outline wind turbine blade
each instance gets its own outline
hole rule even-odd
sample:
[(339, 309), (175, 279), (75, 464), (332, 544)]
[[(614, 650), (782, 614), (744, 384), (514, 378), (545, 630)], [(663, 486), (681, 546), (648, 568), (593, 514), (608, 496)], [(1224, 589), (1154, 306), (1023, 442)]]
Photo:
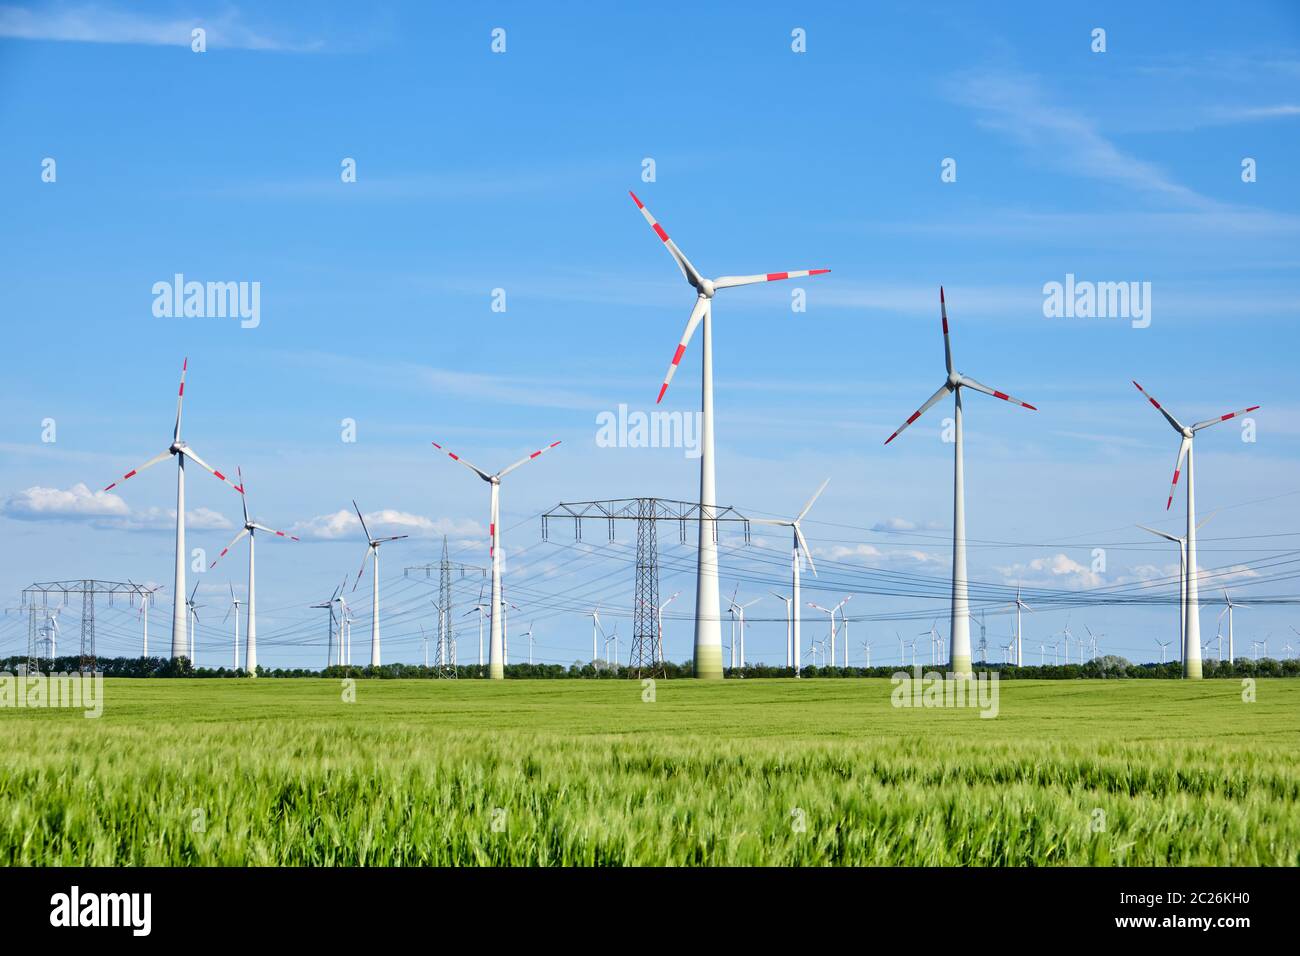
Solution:
[(185, 381), (188, 363), (188, 358), (184, 357), (182, 371), (178, 392), (178, 396), (176, 417), (173, 442), (179, 441), (181, 432), (182, 412)]
[(233, 482), (225, 475), (211, 466), (203, 460), (188, 446), (183, 446), (179, 448), (179, 452), (196, 463), (241, 494), (243, 494), (243, 488), (239, 485)]
[(676, 245), (646, 207), (633, 192), (629, 191), (629, 194), (645, 219), (664, 244), (666, 249), (673, 258), (683, 275), (692, 286), (698, 289), (702, 286), (702, 278), (700, 274)]
[(357, 514), (365, 535), (367, 539), (368, 543), (373, 541), (372, 536), (370, 536), (366, 524), (357, 504), (353, 498), (354, 509)]
[(245, 488), (244, 481), (242, 477), (242, 467), (237, 465), (237, 474), (240, 490), (241, 488), (241, 504), (244, 516), (244, 522), (246, 525), (250, 523), (249, 513), (247, 508), (246, 493), (242, 490)]
[(409, 534), (402, 534), (404, 535), (389, 536), (375, 539), (374, 543), (377, 545), (383, 543), (408, 538)]
[(130, 479), (142, 471), (170, 457), (171, 453), (170, 449), (152, 458), (145, 463), (128, 472), (119, 479), (103, 489), (106, 492), (111, 490), (121, 482)]
[(524, 464), (540, 456), (551, 449), (562, 443), (558, 440), (546, 446), (513, 463), (500, 471), (498, 477), (503, 477)]
[(1190, 427), (1195, 432), (1210, 426), (1256, 410), (1261, 407), (1258, 404), (1250, 407), (1229, 413), (1216, 418), (1197, 423)]
[(467, 467), (478, 475), (485, 481), (491, 481), (491, 476), (471, 463), (445, 448), (445, 447), (436, 442), (430, 442), (434, 447), (444, 452), (452, 459)]
[(808, 563), (813, 574), (817, 577), (817, 572), (811, 554), (810, 550), (798, 524), (794, 524), (794, 529), (801, 554)]
[(251, 523), (251, 526), (257, 530), (261, 530), (279, 537), (288, 538), (295, 541), (301, 541), (299, 537), (291, 535), (285, 532), (273, 529), (258, 523)]
[(1191, 446), (1191, 438), (1184, 437), (1180, 443), (1179, 451), (1170, 491), (1166, 507), (1168, 511), (1171, 506), (1173, 497), (1177, 487), (1184, 461)]
[(189, 603), (193, 603), (196, 592), (200, 582), (196, 582), (191, 592)]
[(683, 355), (695, 330), (706, 313), (711, 308), (709, 299), (703, 296), (699, 296), (691, 312), (683, 334), (671, 361), (655, 404), (661, 402), (677, 369)]
[(229, 606), (226, 614), (223, 618), (223, 624), (227, 622), (231, 613), (232, 613), (234, 606), (233, 604)]
[(768, 282), (821, 275), (829, 273), (831, 269), (811, 269), (743, 276), (723, 276), (714, 280), (715, 289), (729, 288)]
[(1143, 525), (1139, 524), (1136, 526), (1148, 532), (1175, 543), (1181, 543), (1183, 538)]
[(946, 369), (950, 375), (953, 371), (953, 366), (951, 354), (948, 318), (946, 312), (946, 303), (943, 286), (941, 286), (940, 291), (942, 328), (944, 340), (945, 361)]
[(814, 503), (823, 492), (829, 483), (830, 479), (828, 476), (814, 494), (808, 501), (802, 510), (794, 520), (798, 522), (802, 520), (810, 510)]
[(366, 562), (370, 555), (371, 545), (368, 543), (367, 547), (363, 555), (363, 559), (355, 582), (352, 590), (355, 592), (364, 574)]
[(961, 379), (961, 385), (991, 396), (1020, 406), (1030, 410), (1038, 410), (1035, 406), (1011, 396), (1004, 392), (991, 388), (963, 375)]
[(216, 567), (216, 565), (238, 542), (249, 533), (247, 528), (243, 528), (219, 554), (211, 563), (209, 570)]
[(942, 386), (888, 438), (884, 444), (889, 444), (893, 440), (937, 402), (952, 390), (952, 387), (946, 380)]
[(1135, 386), (1148, 400), (1166, 419), (1177, 432), (1182, 432), (1183, 426), (1152, 396), (1135, 380), (1132, 380)]

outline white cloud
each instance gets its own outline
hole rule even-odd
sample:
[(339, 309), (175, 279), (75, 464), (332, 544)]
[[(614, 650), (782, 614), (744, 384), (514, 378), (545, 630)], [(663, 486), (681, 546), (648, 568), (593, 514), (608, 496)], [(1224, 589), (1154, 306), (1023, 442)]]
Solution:
[(1062, 553), (996, 569), (1008, 585), (1022, 583), (1035, 586), (1068, 587), (1078, 589), (1099, 587), (1106, 583), (1100, 575)]
[(238, 11), (230, 10), (218, 17), (188, 17), (167, 19), (127, 10), (118, 10), (93, 4), (74, 6), (54, 6), (38, 10), (10, 5), (0, 6), (0, 37), (29, 40), (174, 46), (191, 47), (191, 30), (200, 27), (206, 31), (209, 48), (236, 48), (267, 51), (307, 51), (321, 48), (320, 42), (290, 43), (256, 31), (242, 23)]
[[(176, 509), (153, 508), (133, 511), (121, 497), (104, 491), (93, 492), (83, 483), (77, 483), (68, 490), (33, 486), (9, 496), (0, 504), (0, 514), (12, 519), (30, 521), (87, 521), (95, 527), (104, 529), (161, 531), (175, 528)], [(197, 531), (230, 529), (233, 524), (218, 512), (202, 507), (185, 512), (187, 529)]]
[[(432, 518), (392, 509), (384, 509), (364, 514), (370, 534), (377, 536), (406, 534), (413, 537), (430, 538), (445, 535), (482, 539), (487, 533), (477, 522), (464, 519)], [(364, 536), (355, 512), (340, 508), (337, 512), (317, 516), (292, 526), (288, 531), (306, 540), (328, 541), (356, 538), (359, 542)]]
[(0, 507), (0, 512), (7, 517), (23, 520), (76, 519), (109, 516), (126, 516), (130, 510), (125, 501), (118, 496), (104, 491), (93, 492), (83, 483), (78, 483), (67, 490), (37, 486), (33, 486), (7, 497)]

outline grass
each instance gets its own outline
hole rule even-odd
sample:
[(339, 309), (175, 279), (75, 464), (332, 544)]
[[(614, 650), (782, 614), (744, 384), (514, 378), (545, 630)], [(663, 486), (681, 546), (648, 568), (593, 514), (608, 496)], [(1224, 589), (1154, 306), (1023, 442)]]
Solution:
[(660, 681), (652, 704), (631, 681), (359, 681), (355, 703), (343, 703), (338, 680), (106, 680), (103, 718), (88, 721), (77, 711), (0, 709), (7, 744), (0, 756), (0, 865), (557, 865), (830, 865), (1300, 865), (1300, 681), (1259, 680), (1256, 703), (1243, 703), (1238, 681), (1014, 681), (1001, 684), (999, 717), (981, 720), (975, 710), (893, 709), (886, 680)]

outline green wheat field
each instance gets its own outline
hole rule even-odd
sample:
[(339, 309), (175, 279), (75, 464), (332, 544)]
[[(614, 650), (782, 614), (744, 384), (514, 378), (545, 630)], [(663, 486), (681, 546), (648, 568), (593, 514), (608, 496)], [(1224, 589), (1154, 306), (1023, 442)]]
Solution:
[(980, 719), (976, 710), (893, 709), (887, 679), (660, 681), (649, 703), (637, 681), (357, 681), (354, 703), (344, 702), (339, 680), (106, 680), (104, 716), (88, 721), (77, 711), (0, 709), (0, 863), (15, 865), (1298, 865), (1300, 854), (1300, 681), (1260, 679), (1254, 703), (1243, 702), (1240, 681), (1005, 681), (997, 719)]

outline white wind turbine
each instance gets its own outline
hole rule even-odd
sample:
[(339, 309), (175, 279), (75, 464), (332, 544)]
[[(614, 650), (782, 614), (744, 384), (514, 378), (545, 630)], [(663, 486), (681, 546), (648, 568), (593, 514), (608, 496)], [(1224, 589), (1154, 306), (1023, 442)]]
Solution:
[(827, 638), (829, 653), (827, 660), (832, 667), (834, 664), (834, 656), (836, 629), (835, 615), (838, 608), (828, 608), (812, 602), (807, 602), (808, 607), (828, 613), (829, 619), (829, 637)]
[(469, 469), (490, 485), (490, 517), (489, 536), (490, 540), (491, 586), (489, 655), (489, 678), (494, 679), (504, 679), (504, 636), (502, 616), (503, 608), (499, 510), (500, 484), (503, 478), (516, 469), (557, 446), (560, 442), (555, 441), (491, 475), (435, 442), (430, 444)]
[(341, 663), (346, 666), (351, 666), (350, 626), (352, 621), (351, 610), (343, 594), (347, 579), (346, 574), (335, 599), (339, 606), (339, 617), (338, 621), (339, 635), (339, 650), (341, 657)]
[(599, 604), (591, 612), (586, 615), (592, 617), (593, 627), (592, 633), (593, 647), (593, 653), (592, 662), (593, 668), (600, 657), (601, 651), (598, 646), (598, 637), (605, 638), (604, 632), (599, 620)]
[(657, 623), (657, 656), (660, 663), (664, 663), (666, 660), (664, 649), (664, 643), (663, 612), (680, 594), (680, 592), (675, 592), (662, 604), (655, 608)]
[(353, 590), (355, 591), (364, 573), (367, 556), (372, 559), (372, 598), (370, 666), (378, 668), (381, 664), (379, 595), (379, 548), (384, 543), (404, 539), (410, 536), (404, 534), (377, 538), (371, 537), (357, 503), (353, 499), (354, 509), (358, 516), (363, 532), (367, 539), (367, 546)]
[(183, 653), (193, 665), (195, 652), (195, 631), (198, 620), (197, 609), (204, 606), (195, 603), (195, 595), (200, 582), (196, 582), (189, 597), (185, 602), (189, 617), (189, 629), (186, 649)]
[(244, 519), (244, 523), (241, 530), (211, 563), (210, 570), (246, 535), (249, 540), (247, 623), (246, 633), (247, 649), (245, 657), (249, 674), (255, 677), (257, 665), (256, 624), (255, 555), (256, 532), (261, 531), (279, 537), (299, 541), (298, 537), (268, 527), (252, 520), (248, 512), (245, 487), (241, 468), (237, 467)]
[(826, 274), (829, 268), (742, 276), (724, 276), (711, 280), (700, 274), (634, 193), (630, 193), (635, 204), (674, 260), (686, 281), (696, 290), (697, 298), (658, 395), (657, 403), (662, 400), (696, 328), (703, 324), (701, 416), (700, 494), (701, 518), (698, 529), (697, 585), (694, 659), (695, 677), (718, 679), (723, 677), (717, 559), (716, 522), (710, 519), (717, 504), (715, 477), (711, 303), (717, 290), (773, 281)]
[[(324, 609), (328, 610), (327, 633), (327, 668), (336, 657), (341, 661), (341, 629), (336, 629), (335, 604), (343, 585), (340, 585), (326, 601), (310, 606), (315, 609)], [(343, 583), (346, 584), (346, 576)]]
[[(1187, 540), (1186, 536), (1178, 536), (1139, 524), (1139, 528), (1178, 545), (1180, 552), (1179, 579), (1180, 588), (1179, 593), (1179, 660), (1186, 660), (1186, 655), (1188, 608), (1188, 583)], [(1200, 530), (1216, 513), (1211, 512), (1197, 523), (1196, 530)]]
[(793, 660), (797, 677), (799, 668), (801, 639), (800, 620), (800, 580), (801, 556), (806, 559), (813, 574), (817, 574), (810, 550), (801, 530), (800, 523), (829, 483), (829, 476), (811, 497), (797, 516), (793, 519), (749, 519), (754, 523), (792, 528), (792, 595), (793, 613), (790, 626), (791, 635), (788, 640), (787, 661)]
[(993, 389), (955, 371), (951, 354), (945, 296), (942, 286), (940, 290), (942, 320), (947, 378), (937, 391), (885, 441), (886, 445), (947, 394), (953, 394), (955, 411), (953, 563), (950, 632), (950, 668), (956, 676), (969, 676), (971, 672), (971, 658), (964, 498), (963, 415), (962, 388), (969, 388), (1032, 410), (1036, 408), (1001, 391)]
[(186, 588), (185, 517), (185, 460), (188, 458), (236, 490), (242, 492), (242, 488), (202, 460), (181, 438), (182, 411), (187, 363), (187, 357), (183, 364), (178, 395), (176, 417), (172, 442), (168, 449), (129, 472), (105, 488), (106, 492), (140, 472), (174, 455), (178, 463), (175, 562), (171, 656), (175, 658), (187, 655), (186, 617), (184, 597)]
[(1166, 659), (1166, 651), (1172, 642), (1167, 640), (1165, 641), (1161, 641), (1157, 639), (1156, 642), (1161, 649), (1161, 663), (1164, 663)]
[(1016, 625), (1014, 638), (1015, 650), (1014, 657), (1016, 666), (1023, 666), (1022, 646), (1021, 611), (1027, 610), (1034, 614), (1034, 609), (1021, 600), (1020, 588), (1018, 585), (1015, 600), (1012, 604), (1006, 606), (1006, 609), (1016, 609)]
[(849, 622), (846, 615), (843, 610), (844, 606), (851, 600), (853, 595), (848, 595), (837, 604), (833, 610), (839, 613), (843, 627), (843, 637), (841, 641), (843, 665), (846, 669), (849, 665)]
[(489, 610), (482, 600), (482, 589), (481, 587), (478, 603), (463, 615), (464, 616), (474, 613), (478, 613), (478, 653), (480, 673), (484, 665), (483, 617)]
[(231, 605), (223, 621), (223, 624), (230, 619), (232, 612), (234, 616), (233, 649), (233, 669), (237, 671), (239, 667), (239, 609), (242, 603), (237, 597), (233, 589), (233, 585), (228, 582), (231, 598)]
[(863, 641), (861, 645), (864, 651), (864, 658), (865, 662), (864, 666), (869, 669), (871, 666), (871, 652), (872, 642)]
[[(737, 585), (730, 603), (730, 608), (739, 619), (740, 633), (738, 649), (739, 655), (739, 665), (742, 669), (746, 666), (745, 653), (745, 609), (758, 602), (762, 597), (755, 598), (743, 604), (738, 604), (735, 599), (739, 590)], [(733, 631), (733, 656), (736, 649)], [(734, 658), (731, 666), (736, 666)]]
[(1134, 380), (1134, 385), (1163, 416), (1181, 437), (1178, 455), (1166, 507), (1170, 508), (1185, 458), (1187, 467), (1186, 498), (1186, 533), (1185, 537), (1186, 565), (1186, 591), (1184, 623), (1184, 677), (1188, 679), (1202, 679), (1200, 645), (1198, 569), (1196, 562), (1196, 534), (1193, 439), (1196, 433), (1205, 428), (1258, 409), (1258, 404), (1188, 426), (1182, 424)]
[(1234, 640), (1233, 613), (1235, 609), (1250, 609), (1250, 605), (1244, 605), (1233, 601), (1229, 596), (1226, 587), (1223, 591), (1225, 603), (1225, 608), (1219, 615), (1220, 623), (1225, 613), (1228, 618), (1228, 656), (1229, 662), (1233, 662), (1235, 651)]
[(524, 635), (528, 641), (528, 662), (530, 666), (533, 665), (533, 646), (534, 642), (533, 637), (533, 622), (530, 622), (529, 626)]

